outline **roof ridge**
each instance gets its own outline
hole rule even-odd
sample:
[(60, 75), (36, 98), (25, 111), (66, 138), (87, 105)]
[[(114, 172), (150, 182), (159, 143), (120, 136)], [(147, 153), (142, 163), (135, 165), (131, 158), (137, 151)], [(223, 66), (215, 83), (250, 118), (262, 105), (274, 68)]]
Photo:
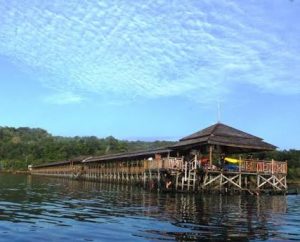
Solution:
[(252, 139), (263, 140), (263, 139), (259, 137), (246, 132), (241, 130), (219, 122), (208, 127), (191, 134), (180, 139), (179, 141), (182, 141), (196, 139), (202, 137), (211, 137), (216, 136), (227, 137), (225, 136), (232, 137), (241, 137), (245, 139)]
[(210, 135), (209, 136), (215, 135), (213, 134), (214, 132), (214, 130), (215, 132), (218, 127), (218, 125), (219, 127), (221, 123), (217, 122), (219, 123), (214, 124), (213, 126), (214, 126), (212, 130)]
[[(225, 124), (222, 124), (222, 125), (227, 127), (238, 132), (246, 135), (252, 138), (257, 139), (263, 140), (262, 138), (251, 134), (236, 128), (230, 126)], [(223, 135), (218, 135), (221, 136)], [(245, 138), (247, 137), (242, 137)]]

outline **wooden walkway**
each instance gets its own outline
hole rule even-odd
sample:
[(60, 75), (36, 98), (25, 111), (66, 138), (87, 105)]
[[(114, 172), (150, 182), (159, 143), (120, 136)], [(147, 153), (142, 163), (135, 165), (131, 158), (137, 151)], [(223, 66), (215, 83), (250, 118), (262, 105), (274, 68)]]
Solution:
[(287, 163), (275, 161), (243, 160), (241, 159), (238, 165), (232, 166), (217, 167), (213, 165), (202, 166), (197, 156), (187, 162), (183, 157), (170, 157), (150, 159), (119, 161), (98, 161), (92, 157), (79, 161), (70, 161), (33, 167), (30, 168), (31, 174), (64, 177), (105, 182), (109, 182), (131, 184), (136, 184), (149, 189), (165, 190), (184, 192), (205, 192), (236, 193), (258, 194), (263, 193), (285, 193), (287, 190), (286, 176), (287, 172)]

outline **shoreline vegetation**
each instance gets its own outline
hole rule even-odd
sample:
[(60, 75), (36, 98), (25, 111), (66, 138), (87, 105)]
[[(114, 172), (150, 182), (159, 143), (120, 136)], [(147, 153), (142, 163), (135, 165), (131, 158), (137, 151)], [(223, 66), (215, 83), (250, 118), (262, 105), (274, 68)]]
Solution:
[[(2, 172), (23, 173), (27, 173), (27, 169), (28, 165), (35, 165), (59, 161), (68, 160), (76, 157), (85, 156), (99, 156), (109, 154), (159, 148), (174, 144), (176, 142), (168, 141), (154, 141), (152, 142), (119, 140), (111, 136), (104, 138), (99, 138), (92, 136), (78, 137), (80, 136), (70, 137), (53, 136), (45, 130), (38, 128), (33, 128), (23, 127), (19, 128), (7, 127), (0, 127), (0, 168)], [(289, 184), (300, 184), (300, 150), (289, 150), (265, 152), (252, 154), (254, 158), (265, 160), (272, 159), (279, 161), (288, 161), (288, 174), (287, 178)]]

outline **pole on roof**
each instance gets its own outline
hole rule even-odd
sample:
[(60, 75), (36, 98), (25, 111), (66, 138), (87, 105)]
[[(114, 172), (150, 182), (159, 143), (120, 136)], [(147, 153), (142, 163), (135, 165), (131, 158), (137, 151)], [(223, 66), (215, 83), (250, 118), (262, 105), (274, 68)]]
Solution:
[(220, 123), (221, 121), (221, 112), (220, 103), (218, 100), (218, 118), (217, 122)]

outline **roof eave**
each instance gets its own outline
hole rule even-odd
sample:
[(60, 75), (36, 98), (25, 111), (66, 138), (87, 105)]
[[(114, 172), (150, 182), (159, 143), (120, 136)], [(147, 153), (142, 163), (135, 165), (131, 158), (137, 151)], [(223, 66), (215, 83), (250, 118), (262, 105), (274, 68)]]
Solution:
[(277, 147), (270, 144), (266, 144), (266, 146), (249, 145), (238, 144), (230, 143), (217, 142), (208, 140), (208, 144), (214, 145), (218, 145), (232, 147), (248, 149), (256, 150), (267, 151), (271, 151), (276, 150)]

